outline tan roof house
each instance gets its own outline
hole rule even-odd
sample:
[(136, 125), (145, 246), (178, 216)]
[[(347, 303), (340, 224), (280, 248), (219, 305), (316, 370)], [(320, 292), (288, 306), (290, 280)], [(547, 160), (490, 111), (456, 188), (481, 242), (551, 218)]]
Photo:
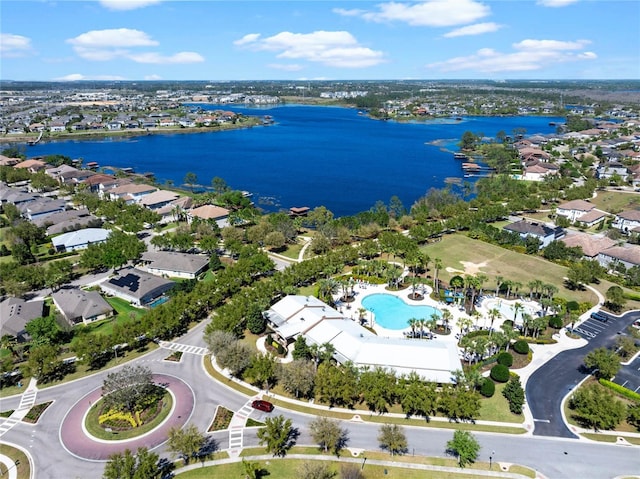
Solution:
[(568, 218), (572, 222), (580, 219), (584, 215), (592, 211), (596, 207), (591, 203), (584, 200), (573, 200), (559, 205), (556, 209), (556, 214)]
[(617, 242), (603, 235), (594, 235), (582, 232), (567, 230), (566, 234), (567, 235), (560, 240), (568, 247), (579, 247), (582, 249), (585, 259), (595, 260), (601, 252), (615, 245)]
[(610, 271), (619, 265), (623, 265), (627, 269), (636, 266), (640, 266), (640, 246), (632, 245), (628, 245), (624, 246), (613, 246), (599, 253), (598, 257), (598, 261), (602, 266), (608, 268)]
[(221, 228), (229, 225), (228, 216), (229, 218), (229, 210), (215, 205), (204, 205), (190, 210), (187, 214), (187, 218), (190, 223), (195, 217), (203, 220), (214, 220), (218, 225)]
[(616, 215), (611, 227), (618, 229), (624, 233), (636, 232), (640, 231), (640, 210), (628, 210), (620, 213)]
[(46, 162), (34, 159), (29, 159), (24, 161), (23, 161), (14, 165), (14, 168), (21, 168), (28, 169), (32, 173), (36, 173), (46, 167)]
[(111, 200), (124, 199), (128, 204), (135, 203), (139, 203), (144, 196), (157, 191), (156, 187), (148, 185), (130, 183), (109, 190), (109, 196)]

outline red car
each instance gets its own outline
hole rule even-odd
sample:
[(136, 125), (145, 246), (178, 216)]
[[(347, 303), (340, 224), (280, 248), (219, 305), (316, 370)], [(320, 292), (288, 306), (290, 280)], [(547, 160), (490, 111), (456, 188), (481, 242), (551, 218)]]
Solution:
[(260, 410), (265, 412), (269, 412), (273, 411), (274, 407), (275, 406), (271, 403), (267, 401), (263, 400), (254, 400), (251, 405), (254, 409)]

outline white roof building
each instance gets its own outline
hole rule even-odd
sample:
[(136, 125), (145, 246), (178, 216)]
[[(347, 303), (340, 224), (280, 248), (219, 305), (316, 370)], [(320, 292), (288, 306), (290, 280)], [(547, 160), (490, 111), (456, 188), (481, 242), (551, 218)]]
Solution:
[(52, 244), (57, 251), (73, 251), (88, 248), (89, 244), (101, 243), (106, 241), (112, 231), (100, 228), (87, 228), (81, 230), (65, 233), (52, 238)]
[(440, 383), (453, 383), (453, 372), (462, 368), (457, 349), (454, 343), (446, 341), (432, 341), (379, 337), (353, 320), (345, 317), (336, 310), (314, 297), (296, 296), (292, 295), (284, 298), (274, 305), (266, 314), (276, 334), (284, 340), (289, 341), (299, 334), (303, 335), (309, 344), (331, 343), (335, 349), (334, 358), (341, 363), (350, 362), (361, 368), (371, 368), (380, 367), (392, 370), (399, 376), (414, 371), (425, 380)]

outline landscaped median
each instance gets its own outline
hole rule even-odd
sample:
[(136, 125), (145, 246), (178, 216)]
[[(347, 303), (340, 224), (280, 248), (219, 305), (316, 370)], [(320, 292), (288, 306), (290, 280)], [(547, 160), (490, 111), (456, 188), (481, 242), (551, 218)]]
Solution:
[(485, 462), (477, 462), (464, 469), (460, 468), (454, 458), (438, 458), (419, 456), (391, 456), (385, 453), (374, 451), (360, 451), (355, 456), (348, 451), (344, 451), (338, 456), (321, 453), (318, 448), (301, 446), (292, 448), (289, 454), (284, 458), (267, 455), (264, 448), (253, 448), (245, 449), (240, 458), (206, 462), (178, 469), (174, 473), (183, 479), (201, 479), (213, 477), (241, 477), (245, 475), (249, 463), (258, 469), (265, 475), (282, 479), (299, 479), (300, 469), (306, 464), (324, 463), (328, 470), (338, 475), (344, 467), (349, 467), (365, 474), (368, 479), (433, 479), (445, 477), (450, 478), (486, 478), (490, 470), (490, 477), (535, 478), (537, 474), (531, 469), (517, 465), (490, 464)]
[[(342, 420), (360, 420), (375, 423), (391, 423), (403, 425), (431, 427), (449, 429), (456, 429), (513, 434), (523, 434), (527, 432), (523, 423), (516, 423), (502, 422), (500, 417), (483, 419), (473, 422), (457, 422), (441, 417), (430, 417), (428, 421), (424, 418), (417, 417), (407, 418), (404, 414), (390, 413), (379, 415), (367, 410), (349, 410), (307, 403), (269, 394), (267, 399), (276, 406), (295, 411), (320, 416), (324, 416)], [(251, 397), (262, 392), (261, 390), (229, 377), (224, 374), (214, 365), (212, 356), (204, 356), (203, 362), (205, 370), (215, 380), (245, 395)], [(495, 410), (493, 407), (483, 409), (488, 412)]]

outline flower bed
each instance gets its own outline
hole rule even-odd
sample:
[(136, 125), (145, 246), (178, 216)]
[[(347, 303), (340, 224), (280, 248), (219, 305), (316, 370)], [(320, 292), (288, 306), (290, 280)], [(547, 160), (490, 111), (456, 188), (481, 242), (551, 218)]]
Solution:
[(27, 413), (23, 419), (24, 422), (35, 424), (37, 423), (40, 417), (45, 411), (54, 401), (50, 401), (48, 402), (42, 403), (34, 405)]
[(230, 410), (222, 406), (218, 406), (212, 423), (207, 432), (211, 432), (228, 429), (230, 423), (234, 413)]

